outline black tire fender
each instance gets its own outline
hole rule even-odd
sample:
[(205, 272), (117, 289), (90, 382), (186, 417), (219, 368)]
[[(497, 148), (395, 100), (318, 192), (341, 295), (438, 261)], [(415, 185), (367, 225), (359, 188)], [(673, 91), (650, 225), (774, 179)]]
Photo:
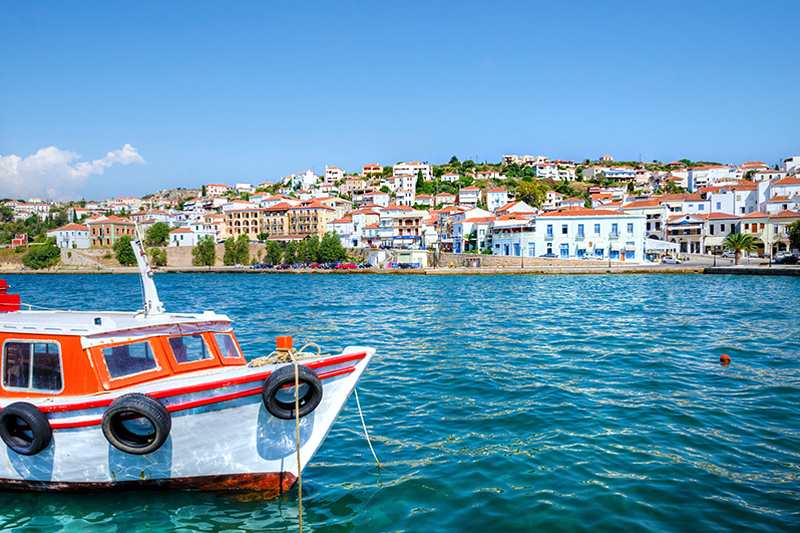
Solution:
[(7, 406), (0, 411), (0, 437), (9, 448), (20, 455), (32, 456), (38, 454), (48, 446), (52, 439), (52, 429), (46, 415), (38, 408), (32, 404), (25, 402), (16, 402)]
[[(293, 387), (295, 383), (295, 369), (293, 363), (281, 367), (272, 372), (264, 382), (262, 390), (262, 398), (267, 411), (275, 417), (284, 420), (295, 420), (295, 406), (294, 395), (289, 403), (278, 400), (277, 395), (280, 389), (288, 385)], [(304, 417), (313, 412), (322, 400), (323, 392), (322, 384), (316, 373), (305, 365), (298, 365), (299, 383), (307, 385), (308, 389), (305, 395), (299, 399), (299, 417)]]
[[(165, 406), (151, 396), (139, 393), (130, 393), (115, 399), (106, 410), (103, 416), (101, 425), (104, 436), (112, 446), (123, 452), (134, 455), (144, 455), (157, 451), (164, 443), (168, 437), (171, 429), (171, 417)], [(133, 416), (146, 418), (153, 428), (153, 432), (145, 434), (136, 433), (128, 429), (124, 421)]]

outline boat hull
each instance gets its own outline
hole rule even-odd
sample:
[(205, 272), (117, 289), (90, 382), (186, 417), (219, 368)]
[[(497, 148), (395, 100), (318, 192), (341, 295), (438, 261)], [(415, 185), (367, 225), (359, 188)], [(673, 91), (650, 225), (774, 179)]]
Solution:
[(20, 455), (3, 445), (0, 456), (0, 489), (79, 492), (96, 492), (150, 489), (186, 490), (235, 490), (258, 491), (268, 495), (277, 495), (289, 489), (320, 447), (375, 352), (371, 348), (349, 348), (329, 361), (345, 361), (327, 365), (324, 358), (312, 360), (308, 366), (316, 366), (323, 385), (323, 400), (312, 413), (300, 419), (299, 431), (301, 464), (297, 465), (295, 420), (283, 420), (273, 417), (265, 408), (261, 396), (262, 380), (248, 381), (247, 372), (266, 373), (264, 369), (237, 368), (227, 372), (215, 372), (211, 378), (225, 385), (205, 390), (194, 381), (173, 381), (167, 388), (154, 386), (151, 390), (140, 390), (161, 400), (170, 412), (173, 426), (165, 443), (155, 452), (144, 455), (131, 455), (116, 449), (105, 438), (98, 422), (105, 408), (85, 402), (72, 405), (89, 408), (61, 410), (42, 404), (40, 408), (47, 413), (53, 430), (53, 439), (43, 451), (33, 456)]

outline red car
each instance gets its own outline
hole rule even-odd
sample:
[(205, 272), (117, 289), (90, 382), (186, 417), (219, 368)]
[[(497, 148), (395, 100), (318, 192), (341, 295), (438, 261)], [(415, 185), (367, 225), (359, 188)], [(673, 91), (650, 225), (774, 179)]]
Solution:
[(343, 263), (336, 266), (336, 269), (355, 269), (357, 268), (356, 265), (347, 263)]

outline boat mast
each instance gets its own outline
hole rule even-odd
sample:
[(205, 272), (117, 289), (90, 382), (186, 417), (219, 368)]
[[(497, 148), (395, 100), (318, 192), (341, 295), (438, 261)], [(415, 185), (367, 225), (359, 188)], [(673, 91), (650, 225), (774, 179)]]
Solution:
[(131, 243), (140, 273), (142, 282), (144, 302), (144, 316), (158, 315), (164, 313), (164, 306), (160, 301), (158, 296), (156, 287), (153, 280), (153, 273), (148, 264), (147, 258), (142, 241), (142, 236), (138, 224), (136, 224), (136, 237)]

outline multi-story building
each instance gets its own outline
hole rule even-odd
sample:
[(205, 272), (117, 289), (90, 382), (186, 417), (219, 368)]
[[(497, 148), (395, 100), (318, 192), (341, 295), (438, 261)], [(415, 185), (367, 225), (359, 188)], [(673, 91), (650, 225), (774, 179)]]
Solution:
[(263, 231), (267, 233), (269, 237), (290, 235), (289, 211), (294, 205), (286, 202), (280, 202), (280, 203), (264, 208), (262, 212), (262, 225)]
[(381, 165), (377, 164), (365, 164), (362, 168), (362, 175), (366, 176), (369, 175), (378, 175), (382, 173), (382, 169)]
[(417, 161), (412, 162), (398, 163), (393, 166), (393, 176), (410, 175), (417, 177), (421, 171), (422, 173), (422, 180), (428, 180), (433, 179), (433, 164), (421, 163)]
[(321, 203), (317, 200), (310, 200), (288, 209), (290, 233), (294, 235), (316, 235), (321, 238), (324, 236), (328, 223), (335, 220), (335, 210), (332, 208)]
[(334, 166), (328, 167), (326, 165), (324, 172), (324, 185), (333, 185), (338, 181), (344, 179), (344, 171), (339, 168)]
[(206, 184), (205, 187), (207, 196), (221, 196), (228, 192), (232, 190), (232, 187), (224, 184)]
[(65, 226), (52, 230), (47, 231), (47, 237), (56, 237), (56, 245), (60, 248), (71, 248), (82, 249), (89, 248), (91, 243), (89, 235), (90, 231), (88, 227), (74, 223), (70, 223)]
[(487, 191), (486, 195), (487, 201), (487, 207), (489, 211), (493, 212), (500, 208), (508, 203), (508, 193), (505, 189), (499, 188), (494, 188)]
[(715, 185), (718, 181), (729, 180), (738, 181), (738, 175), (736, 167), (731, 167), (715, 165), (709, 166), (690, 168), (688, 172), (688, 191), (695, 192), (701, 188)]
[(533, 256), (551, 254), (563, 259), (580, 258), (587, 252), (592, 252), (602, 257), (618, 260), (640, 262), (644, 260), (645, 247), (644, 226), (645, 219), (643, 215), (628, 214), (611, 211), (582, 208), (566, 208), (542, 214), (534, 218), (530, 215), (505, 215), (513, 220), (498, 218), (493, 225), (493, 251), (495, 255)]
[(99, 216), (101, 217), (90, 218), (85, 221), (85, 224), (88, 228), (90, 232), (91, 246), (113, 246), (118, 239), (125, 235), (135, 238), (135, 224), (131, 221), (127, 219), (114, 216)]
[(250, 241), (254, 241), (259, 240), (258, 236), (264, 231), (262, 227), (262, 214), (265, 208), (251, 207), (246, 208), (231, 210), (225, 212), (226, 225), (228, 229), (229, 236), (233, 238), (237, 238), (241, 235), (247, 235)]
[(476, 187), (471, 186), (460, 189), (458, 196), (459, 203), (467, 206), (476, 207), (480, 202), (482, 198), (482, 190)]

